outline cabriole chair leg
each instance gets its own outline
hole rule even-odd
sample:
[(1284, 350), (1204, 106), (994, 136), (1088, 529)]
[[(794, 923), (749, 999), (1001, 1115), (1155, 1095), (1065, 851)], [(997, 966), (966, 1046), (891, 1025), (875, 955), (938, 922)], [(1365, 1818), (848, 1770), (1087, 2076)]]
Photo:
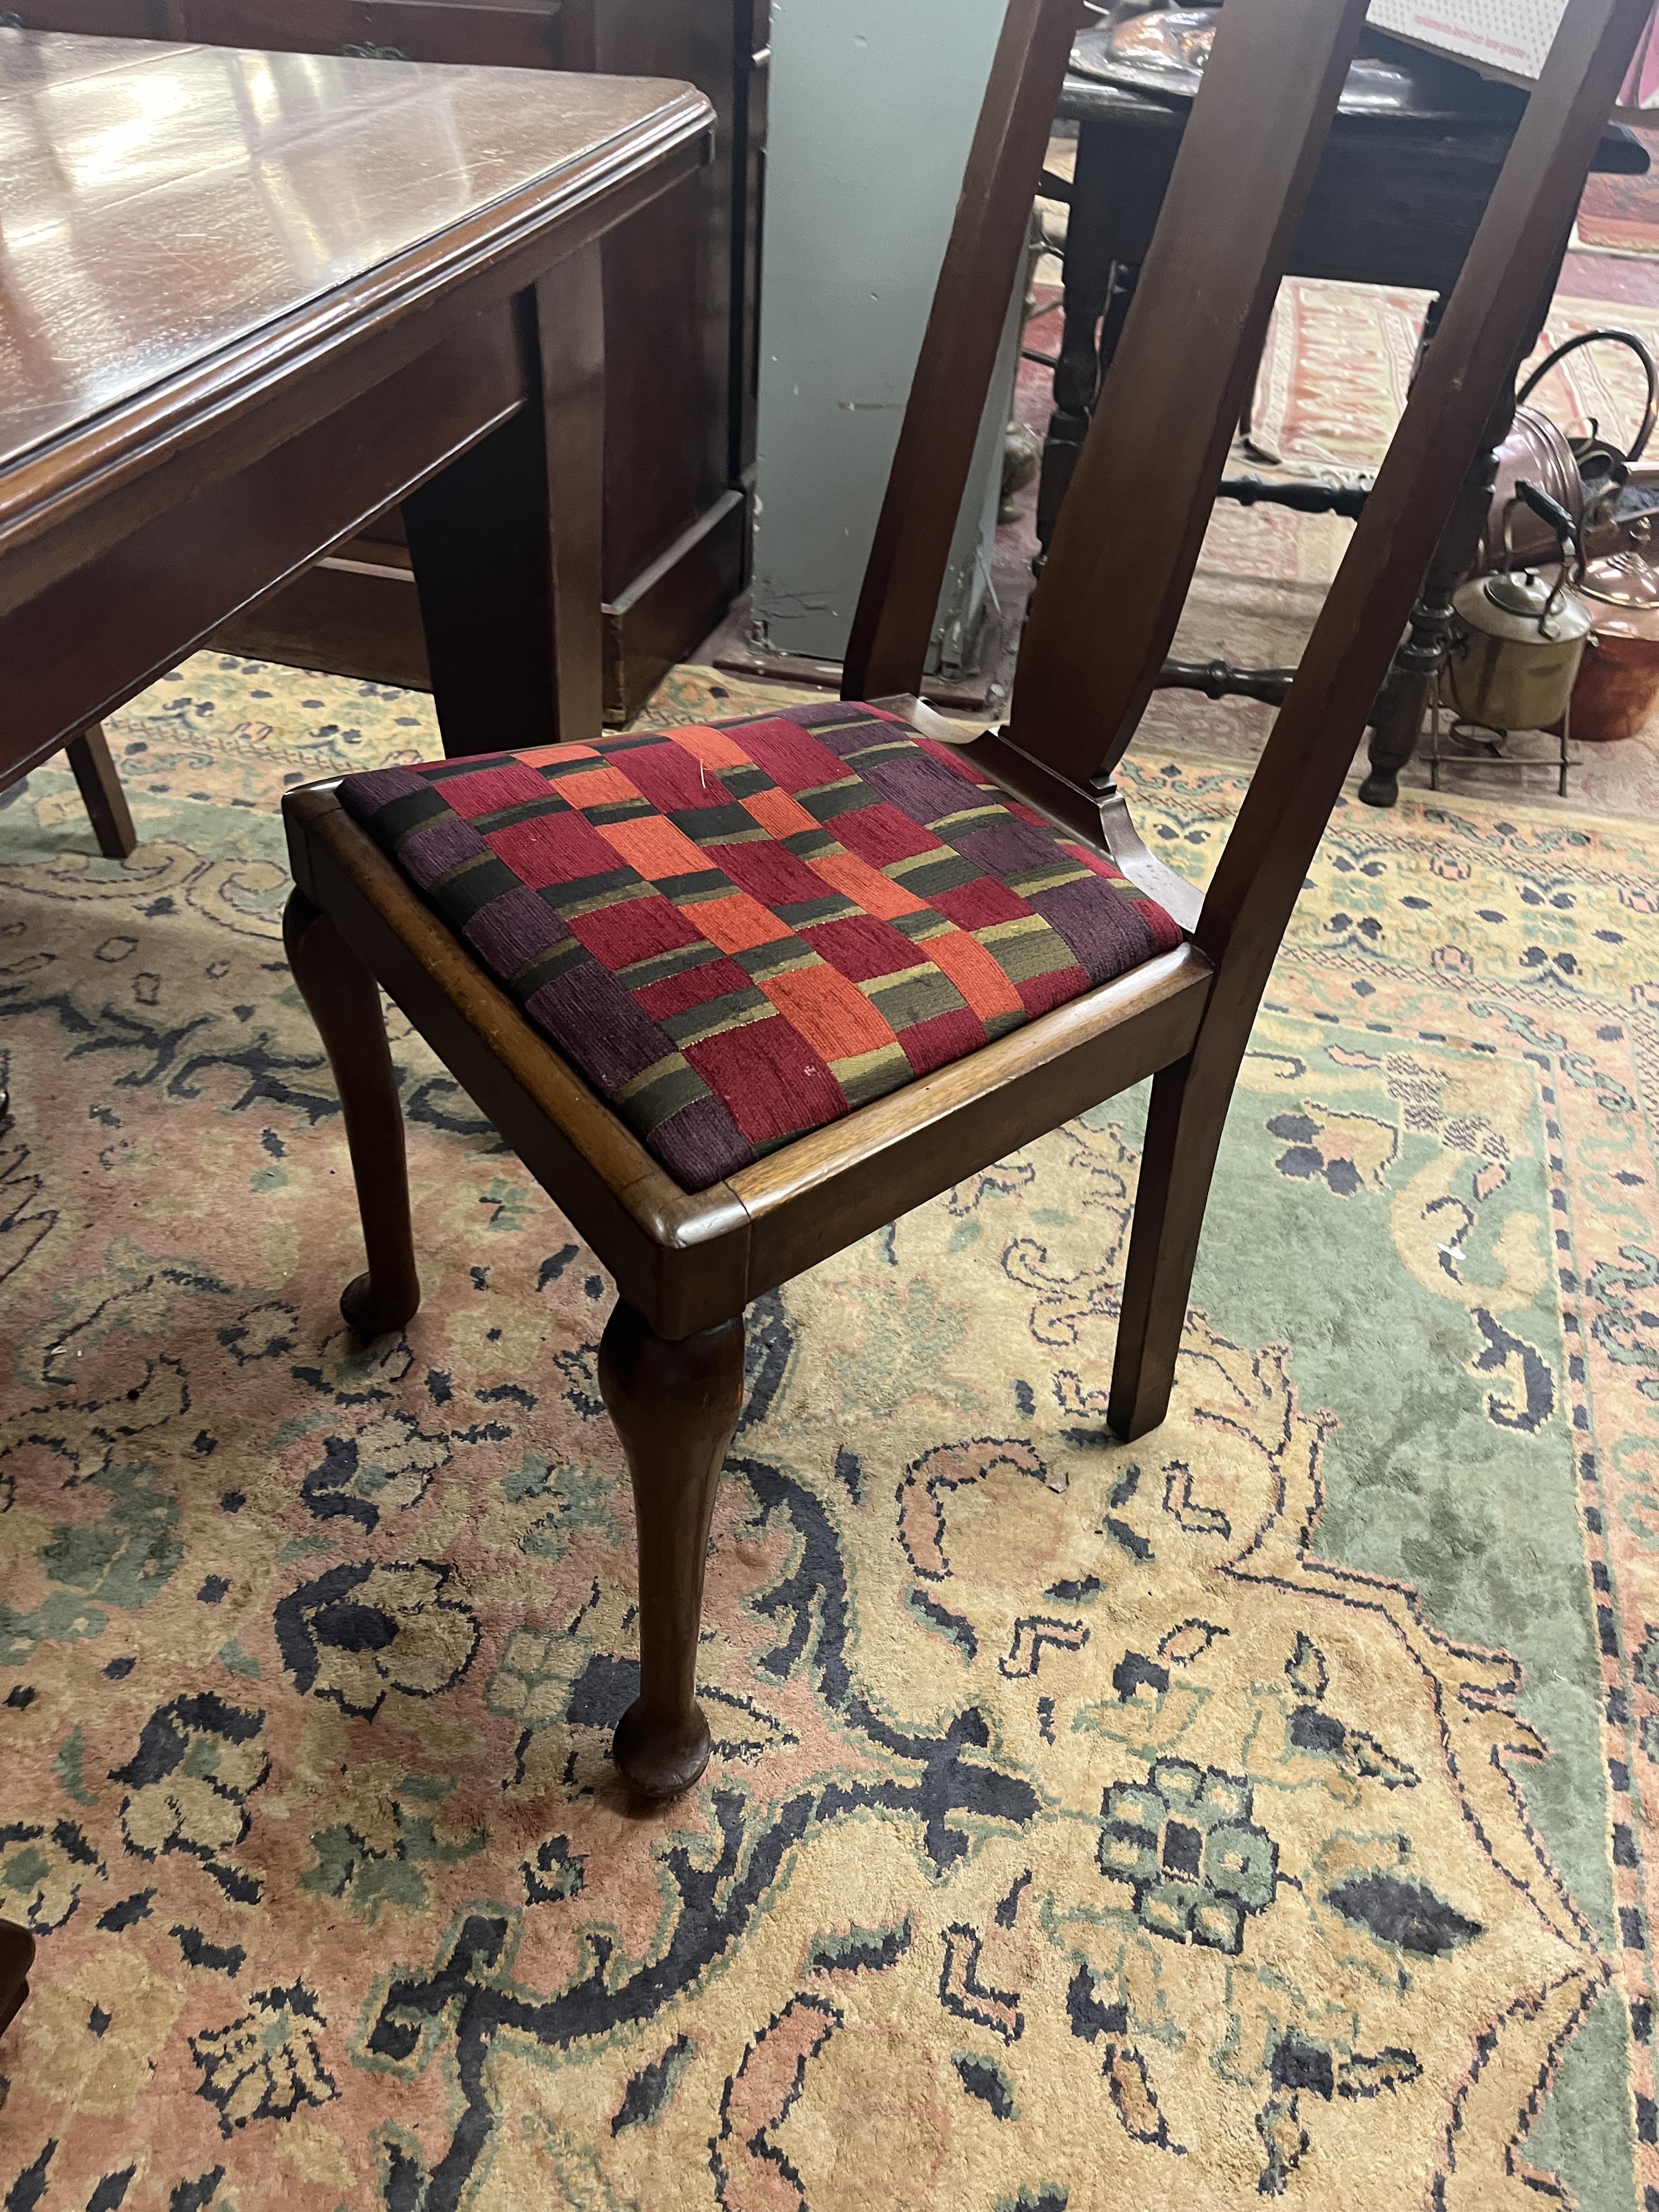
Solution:
[(617, 1726), (613, 1751), (616, 1764), (639, 1790), (653, 1798), (672, 1797), (696, 1781), (710, 1755), (710, 1731), (696, 1695), (696, 1656), (708, 1534), (721, 1468), (742, 1407), (744, 1328), (738, 1317), (676, 1342), (657, 1336), (633, 1308), (618, 1301), (602, 1339), (598, 1371), (604, 1400), (625, 1449), (635, 1503), (640, 1585), (641, 1692)]

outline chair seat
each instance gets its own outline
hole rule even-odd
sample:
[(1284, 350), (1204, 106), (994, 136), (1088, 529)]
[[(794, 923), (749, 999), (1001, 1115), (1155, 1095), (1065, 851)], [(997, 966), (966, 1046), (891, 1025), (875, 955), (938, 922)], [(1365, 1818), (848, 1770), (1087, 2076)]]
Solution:
[(611, 1105), (684, 1189), (693, 1192), (1174, 948), (1182, 933), (1170, 916), (1097, 854), (977, 778), (955, 752), (883, 708), (827, 702), (719, 723), (367, 772), (342, 781), (341, 800), (554, 1047)]

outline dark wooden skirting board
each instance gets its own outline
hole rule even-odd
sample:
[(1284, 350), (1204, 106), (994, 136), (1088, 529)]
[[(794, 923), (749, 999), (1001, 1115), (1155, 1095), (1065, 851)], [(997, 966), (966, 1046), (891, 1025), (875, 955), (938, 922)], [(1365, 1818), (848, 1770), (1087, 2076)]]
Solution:
[(635, 580), (620, 599), (603, 605), (605, 640), (605, 720), (617, 725), (628, 721), (684, 652), (684, 640), (701, 641), (716, 625), (741, 585), (748, 539), (748, 508), (744, 493), (735, 489), (724, 494), (702, 519)]

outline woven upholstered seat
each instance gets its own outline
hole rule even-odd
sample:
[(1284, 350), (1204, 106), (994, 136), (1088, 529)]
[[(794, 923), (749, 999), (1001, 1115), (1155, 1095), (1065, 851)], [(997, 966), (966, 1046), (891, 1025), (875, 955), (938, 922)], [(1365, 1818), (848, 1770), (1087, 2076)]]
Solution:
[(893, 713), (828, 701), (763, 717), (368, 773), (344, 780), (340, 798), (539, 1030), (627, 1122), (681, 1185), (692, 1192), (1175, 947), (1182, 933), (1167, 914), (1093, 852), (976, 777), (949, 745), (918, 735)]

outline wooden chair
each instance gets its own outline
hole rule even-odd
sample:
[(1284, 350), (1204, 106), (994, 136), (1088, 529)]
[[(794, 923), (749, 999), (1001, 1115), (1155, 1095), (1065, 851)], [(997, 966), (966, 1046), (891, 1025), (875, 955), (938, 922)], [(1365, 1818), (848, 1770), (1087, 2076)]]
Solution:
[[(937, 752), (938, 721), (902, 696), (894, 720), (854, 703), (700, 732), (397, 770), (297, 791), (284, 802), (297, 887), (286, 917), (289, 957), (339, 1082), (369, 1264), (342, 1300), (348, 1321), (367, 1336), (404, 1326), (418, 1304), (398, 1098), (375, 985), (401, 1006), (614, 1275), (619, 1295), (600, 1349), (600, 1383), (631, 1467), (640, 1554), (641, 1694), (618, 1724), (613, 1755), (640, 1790), (668, 1796), (695, 1781), (709, 1753), (694, 1678), (706, 1545), (717, 1480), (740, 1405), (745, 1304), (1000, 1157), (1150, 1074), (1155, 1079), (1109, 1403), (1111, 1428), (1133, 1438), (1164, 1416), (1221, 1126), (1261, 995), (1307, 869), (1497, 388), (1512, 368), (1586, 163), (1650, 9), (1650, 0), (1575, 0), (1209, 890), (1200, 898), (1146, 854), (1101, 767), (1162, 658), (1291, 231), (1364, 14), (1364, 0), (1230, 0), (1101, 409), (1036, 595), (1007, 728)], [(650, 895), (672, 863), (639, 861), (645, 876), (526, 875), (521, 853), (589, 836), (607, 789), (629, 835), (668, 842), (683, 832), (633, 791), (653, 759), (701, 762), (710, 813), (734, 817), (757, 781), (757, 755), (796, 740), (857, 750), (846, 786), (860, 808), (879, 774), (968, 775), (960, 804), (1013, 848), (1035, 835), (1088, 925), (1145, 930), (1152, 952), (1023, 1021), (983, 1021), (984, 1041), (894, 1085), (890, 1051), (845, 1062), (849, 1107), (832, 1119), (801, 1099), (799, 1134), (753, 1144), (746, 1163), (678, 1177), (664, 1164), (690, 1042), (620, 1082), (605, 1060), (637, 1009), (591, 944), (607, 898)], [(895, 462), (847, 667), (852, 698), (914, 692), (1079, 0), (1012, 0)], [(775, 823), (708, 834), (730, 865), (785, 834)], [(750, 1110), (696, 1078), (690, 1117)], [(839, 817), (840, 783), (809, 822), (809, 852)], [(557, 904), (573, 881), (593, 892), (573, 934)], [(900, 916), (919, 942), (944, 943), (922, 902)], [(793, 822), (775, 781), (753, 808)], [(878, 1062), (890, 1079), (868, 1096), (857, 1085)], [(568, 973), (596, 999), (563, 996)], [(891, 890), (912, 862), (880, 872)]]

